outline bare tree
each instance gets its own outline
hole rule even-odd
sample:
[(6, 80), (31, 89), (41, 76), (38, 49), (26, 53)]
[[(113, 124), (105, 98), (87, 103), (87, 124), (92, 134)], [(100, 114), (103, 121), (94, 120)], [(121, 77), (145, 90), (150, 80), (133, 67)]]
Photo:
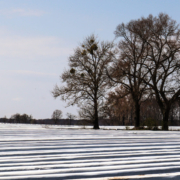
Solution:
[(52, 119), (54, 120), (55, 124), (57, 124), (58, 120), (62, 118), (63, 114), (62, 116), (62, 111), (60, 110), (55, 110), (52, 115)]
[(76, 116), (70, 113), (66, 113), (67, 119), (72, 119), (73, 121), (76, 117)]
[(113, 58), (114, 54), (112, 51), (113, 49), (113, 43), (103, 42), (99, 43), (97, 39), (94, 35), (90, 35), (92, 36), (87, 37), (83, 43), (74, 51), (74, 55), (70, 56), (69, 61), (69, 65), (70, 69), (65, 71), (64, 72), (61, 77), (63, 81), (66, 85), (59, 87), (56, 85), (52, 93), (55, 98), (60, 96), (63, 100), (67, 100), (69, 101), (68, 105), (78, 104), (80, 108), (87, 102), (89, 106), (93, 109), (93, 117), (94, 129), (99, 129), (98, 115), (98, 111), (100, 104), (102, 104), (106, 91), (107, 79), (106, 72), (106, 68)]
[(73, 121), (76, 117), (76, 116), (70, 113), (66, 113), (67, 119), (68, 120), (69, 120), (68, 124), (71, 125), (72, 125), (72, 119)]
[(131, 95), (128, 95), (124, 97), (122, 97), (122, 94), (124, 94), (124, 88), (125, 87), (121, 86), (119, 87), (118, 87), (113, 91), (109, 93), (105, 106), (104, 111), (111, 120), (112, 123), (117, 125), (117, 124), (121, 125), (130, 124), (131, 118), (131, 114), (133, 105), (133, 101), (132, 100)]
[(110, 67), (108, 71), (109, 77), (114, 85), (115, 86), (119, 86), (119, 85), (123, 86), (124, 91), (122, 92), (121, 97), (122, 98), (130, 94), (134, 103), (134, 111), (135, 109), (134, 118), (135, 126), (137, 129), (140, 125), (140, 103), (147, 91), (147, 84), (143, 82), (142, 78), (146, 77), (147, 76), (147, 72), (143, 70), (143, 65), (144, 63), (147, 59), (147, 47), (146, 43), (140, 40), (137, 35), (132, 32), (131, 29), (131, 22), (127, 23), (129, 24), (120, 24), (116, 29), (115, 34), (117, 38), (121, 38), (120, 42), (118, 44), (118, 52), (116, 55), (116, 60), (114, 61), (112, 66)]
[(142, 77), (143, 82), (147, 84), (153, 91), (153, 94), (156, 99), (162, 114), (163, 118), (163, 122), (162, 129), (164, 130), (168, 130), (168, 121), (170, 110), (172, 105), (176, 100), (180, 94), (180, 78), (179, 74), (180, 70), (180, 30), (177, 23), (173, 20), (166, 14), (160, 13), (157, 18), (150, 15), (146, 18), (142, 18), (135, 21), (131, 21), (129, 26), (132, 33), (137, 36), (139, 40), (145, 44), (147, 53), (147, 60), (143, 62), (138, 64), (143, 67), (143, 71), (148, 72), (148, 76)]

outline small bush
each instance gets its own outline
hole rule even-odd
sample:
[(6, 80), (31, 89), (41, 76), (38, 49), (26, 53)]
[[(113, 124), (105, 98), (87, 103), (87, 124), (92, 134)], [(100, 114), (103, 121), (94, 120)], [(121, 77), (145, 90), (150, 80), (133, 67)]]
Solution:
[(147, 129), (143, 126), (139, 126), (141, 127), (135, 127), (131, 130), (143, 130)]
[(147, 124), (147, 129), (152, 130), (158, 130), (158, 125), (156, 120), (152, 118), (147, 118), (145, 122), (146, 126)]

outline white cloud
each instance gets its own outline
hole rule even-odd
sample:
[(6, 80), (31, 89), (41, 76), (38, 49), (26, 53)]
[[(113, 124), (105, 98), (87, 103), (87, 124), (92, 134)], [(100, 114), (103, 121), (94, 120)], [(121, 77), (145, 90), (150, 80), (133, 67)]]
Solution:
[(27, 37), (14, 35), (9, 32), (5, 32), (4, 30), (0, 29), (0, 40), (1, 38), (0, 45), (0, 58), (12, 59), (24, 59), (22, 60), (31, 59), (44, 58), (42, 59), (49, 58), (58, 58), (61, 56), (69, 56), (72, 52), (72, 48), (66, 47), (65, 47), (64, 43), (65, 42), (60, 39), (52, 36), (40, 37)]
[(22, 98), (18, 97), (12, 99), (13, 101), (17, 101), (18, 102), (22, 100)]
[(48, 73), (38, 72), (26, 70), (19, 70), (17, 71), (12, 71), (10, 72), (20, 74), (29, 75), (42, 76), (55, 76), (55, 77), (59, 75), (55, 73)]
[(8, 17), (12, 17), (17, 15), (18, 16), (41, 16), (45, 14), (45, 12), (40, 10), (25, 9), (21, 8), (16, 8), (12, 9), (8, 9), (0, 10), (0, 14), (3, 15), (7, 16)]

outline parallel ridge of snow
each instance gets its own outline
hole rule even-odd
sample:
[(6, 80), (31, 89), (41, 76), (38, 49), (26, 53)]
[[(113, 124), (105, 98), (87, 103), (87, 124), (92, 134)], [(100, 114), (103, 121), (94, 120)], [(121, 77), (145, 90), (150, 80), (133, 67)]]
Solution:
[(0, 124), (0, 179), (56, 179), (60, 180), (77, 179), (87, 179), (107, 177), (114, 177), (129, 176), (129, 179), (145, 178), (164, 177), (180, 176), (180, 131), (175, 131), (164, 132), (162, 131), (132, 131), (110, 130), (75, 129), (60, 129), (51, 127), (47, 129), (42, 126), (30, 125), (16, 125)]

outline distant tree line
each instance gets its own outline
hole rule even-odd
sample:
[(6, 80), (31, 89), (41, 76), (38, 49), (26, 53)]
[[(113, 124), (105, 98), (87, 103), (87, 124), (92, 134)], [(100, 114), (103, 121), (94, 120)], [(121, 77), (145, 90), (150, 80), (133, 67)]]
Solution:
[[(25, 124), (34, 124), (51, 125), (86, 125), (92, 125), (92, 122), (88, 120), (84, 119), (77, 120), (75, 115), (71, 114), (72, 113), (67, 113), (66, 116), (67, 116), (64, 120), (62, 117), (62, 113), (59, 113), (63, 111), (59, 110), (55, 110), (53, 113), (51, 118), (49, 119), (35, 119), (31, 116), (33, 115), (21, 114), (17, 113), (13, 115), (9, 118), (5, 117), (4, 118), (0, 118), (0, 122), (3, 123), (13, 123), (18, 124), (16, 123)], [(107, 125), (110, 124), (105, 121), (105, 120), (101, 119), (100, 122), (101, 125)], [(55, 114), (55, 118), (54, 116)]]
[(64, 71), (60, 78), (66, 84), (60, 87), (56, 85), (52, 93), (55, 98), (59, 97), (63, 100), (68, 101), (68, 105), (72, 105), (77, 104), (80, 109), (79, 116), (91, 121), (94, 125), (94, 129), (99, 129), (99, 119), (104, 119), (111, 120), (111, 122), (118, 123), (123, 125), (132, 124), (137, 128), (144, 125), (162, 125), (162, 130), (168, 130), (168, 126), (178, 124), (180, 113), (179, 109), (180, 83), (180, 30), (178, 24), (166, 14), (161, 13), (156, 17), (150, 15), (146, 18), (143, 17), (137, 20), (133, 20), (127, 23), (118, 25), (115, 31), (115, 36), (118, 43), (108, 42), (100, 42), (94, 34), (86, 38), (82, 44), (76, 48), (73, 55), (69, 57), (69, 69)]
[(34, 119), (32, 115), (22, 114), (17, 113), (10, 116), (12, 117), (8, 118), (6, 116), (2, 118), (0, 118), (0, 122), (3, 123), (14, 123), (31, 124), (41, 124), (58, 125), (92, 125), (92, 123), (91, 122), (84, 119), (78, 120), (77, 121), (76, 116), (70, 113), (66, 113), (66, 118), (62, 118), (63, 114), (61, 110), (54, 110), (50, 119)]
[(13, 114), (10, 118), (4, 117), (5, 118), (0, 118), (0, 122), (9, 123), (27, 123), (31, 124), (35, 123), (35, 119), (33, 119), (32, 115), (23, 114), (15, 113), (17, 114)]

